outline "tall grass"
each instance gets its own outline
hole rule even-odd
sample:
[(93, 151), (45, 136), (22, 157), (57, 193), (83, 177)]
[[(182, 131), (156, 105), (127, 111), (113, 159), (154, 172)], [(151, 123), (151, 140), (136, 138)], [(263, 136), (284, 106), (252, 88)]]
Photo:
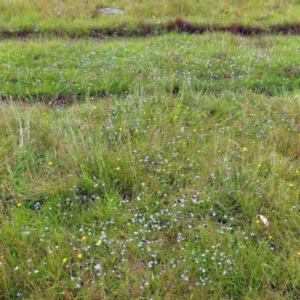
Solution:
[[(295, 97), (270, 98), (247, 92), (240, 94), (225, 92), (218, 97), (206, 96), (189, 90), (175, 97), (159, 90), (152, 95), (139, 93), (139, 89), (123, 97), (111, 97), (102, 102), (88, 99), (83, 103), (53, 110), (40, 105), (32, 107), (17, 104), (3, 105), (1, 111), (1, 228), (1, 298), (6, 299), (18, 298), (31, 299), (41, 298), (54, 299), (134, 299), (138, 298), (178, 299), (198, 297), (214, 299), (291, 299), (299, 296), (299, 246), (298, 238), (299, 222), (298, 185), (300, 168), (298, 159), (299, 133), (292, 124), (298, 118), (299, 98)], [(260, 213), (271, 222), (267, 228), (258, 217)]]

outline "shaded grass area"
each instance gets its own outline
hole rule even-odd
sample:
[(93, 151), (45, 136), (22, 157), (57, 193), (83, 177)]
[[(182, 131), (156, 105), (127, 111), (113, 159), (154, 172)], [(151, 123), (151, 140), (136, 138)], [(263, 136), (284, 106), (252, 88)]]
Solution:
[[(226, 90), (218, 96), (206, 95), (185, 88), (179, 96), (159, 90), (148, 95), (137, 89), (123, 96), (109, 97), (105, 100), (86, 98), (84, 103), (54, 110), (38, 105), (32, 107), (20, 104), (2, 105), (0, 112), (0, 133), (1, 223), (0, 241), (1, 255), (0, 295), (2, 299), (139, 299), (192, 299), (194, 295), (206, 299), (296, 299), (300, 296), (299, 275), (300, 252), (299, 235), (299, 141), (299, 97), (268, 97), (250, 92), (236, 93)], [(255, 217), (262, 213), (271, 223), (267, 228)]]
[(297, 93), (300, 83), (300, 69), (298, 57), (299, 51), (299, 37), (288, 36), (245, 38), (228, 34), (206, 34), (199, 36), (169, 34), (164, 36), (138, 40), (134, 39), (124, 39), (104, 41), (86, 40), (72, 40), (67, 42), (59, 39), (47, 40), (25, 40), (3, 41), (0, 45), (1, 96), (3, 100), (16, 99), (27, 99), (28, 101), (43, 100), (47, 102), (66, 101), (82, 97), (117, 95), (123, 95), (137, 89), (142, 93), (153, 93), (158, 90), (166, 91), (176, 95), (186, 91), (194, 91), (218, 94), (224, 89), (234, 91), (248, 89), (258, 93), (264, 93), (270, 95), (276, 95), (286, 92)]

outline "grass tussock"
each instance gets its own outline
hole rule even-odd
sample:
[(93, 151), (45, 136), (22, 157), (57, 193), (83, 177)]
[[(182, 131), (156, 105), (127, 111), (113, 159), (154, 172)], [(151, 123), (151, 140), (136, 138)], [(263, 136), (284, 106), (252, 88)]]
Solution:
[[(103, 101), (88, 99), (83, 103), (53, 110), (41, 105), (30, 107), (18, 104), (2, 105), (1, 112), (1, 222), (1, 295), (3, 299), (19, 298), (80, 299), (119, 299), (146, 298), (165, 299), (190, 298), (193, 294), (212, 299), (270, 298), (291, 299), (299, 295), (299, 256), (300, 245), (298, 239), (299, 222), (298, 185), (300, 170), (298, 158), (300, 138), (297, 126), (299, 103), (298, 97), (269, 98), (249, 92), (240, 93), (224, 92), (218, 98), (191, 91), (175, 95), (159, 92), (150, 95), (133, 92), (124, 97), (110, 97)], [(268, 219), (269, 225), (264, 225), (258, 214)]]

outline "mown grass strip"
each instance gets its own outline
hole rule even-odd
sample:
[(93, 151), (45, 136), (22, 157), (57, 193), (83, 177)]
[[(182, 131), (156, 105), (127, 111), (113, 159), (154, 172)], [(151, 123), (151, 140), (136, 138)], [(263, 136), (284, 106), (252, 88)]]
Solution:
[(36, 26), (28, 26), (24, 28), (8, 29), (4, 28), (0, 28), (0, 37), (5, 38), (35, 38), (39, 37), (50, 38), (94, 38), (117, 37), (143, 37), (156, 36), (172, 32), (180, 33), (201, 34), (208, 32), (220, 33), (228, 32), (237, 35), (245, 36), (266, 35), (300, 35), (300, 23), (275, 24), (268, 26), (259, 26), (243, 25), (239, 23), (233, 23), (225, 26), (214, 24), (200, 24), (196, 22), (191, 22), (177, 17), (174, 21), (169, 21), (164, 23), (158, 22), (140, 23), (134, 24), (126, 23), (98, 26), (100, 25), (84, 26), (73, 26), (61, 27), (56, 24), (56, 26), (46, 27)]
[(50, 101), (56, 99), (114, 95), (126, 94), (137, 87), (141, 89), (141, 93), (150, 93), (160, 89), (177, 95), (187, 89), (218, 94), (222, 89), (237, 90), (248, 89), (260, 93), (275, 95), (285, 92), (296, 92), (300, 85), (299, 63), (297, 53), (299, 53), (299, 37), (271, 37), (243, 38), (226, 34), (208, 34), (197, 36), (171, 34), (158, 37), (138, 40), (126, 39), (110, 41), (80, 40), (66, 42), (62, 40), (55, 40), (5, 41), (1, 43), (0, 48), (1, 94), (3, 99), (17, 98), (21, 99)]

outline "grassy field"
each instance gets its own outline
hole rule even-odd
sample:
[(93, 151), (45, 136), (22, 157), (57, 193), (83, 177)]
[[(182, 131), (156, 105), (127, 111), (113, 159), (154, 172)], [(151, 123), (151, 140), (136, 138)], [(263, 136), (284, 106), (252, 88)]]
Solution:
[[(276, 24), (300, 24), (300, 2), (296, 0), (277, 0), (255, 1), (225, 0), (206, 1), (188, 0), (153, 0), (149, 1), (143, 0), (138, 1), (124, 0), (115, 1), (81, 0), (0, 0), (1, 15), (0, 20), (0, 36), (21, 36), (27, 33), (37, 36), (42, 35), (53, 35), (80, 36), (87, 35), (95, 29), (102, 29), (104, 33), (112, 29), (124, 31), (121, 35), (129, 34), (133, 31), (139, 34), (136, 30), (142, 24), (166, 24), (171, 20), (180, 17), (193, 23), (207, 26), (216, 25), (229, 25), (238, 23), (247, 26), (257, 26), (261, 28)], [(123, 13), (115, 15), (101, 13), (100, 9), (106, 7), (122, 9)]]
[(153, 93), (158, 90), (167, 91), (177, 94), (184, 91), (193, 91), (215, 93), (219, 93), (224, 89), (233, 91), (247, 89), (259, 93), (265, 93), (269, 95), (277, 95), (287, 92), (298, 91), (300, 84), (299, 37), (291, 36), (275, 36), (246, 38), (228, 34), (205, 34), (200, 36), (183, 34), (172, 34), (144, 39), (121, 39), (102, 41), (81, 39), (77, 40), (66, 40), (60, 39), (7, 40), (0, 43), (0, 71), (2, 75), (0, 79), (2, 96), (32, 99), (51, 99), (59, 95), (66, 98), (113, 95), (124, 95), (138, 91), (142, 93)]
[[(0, 158), (0, 299), (60, 299), (65, 300), (140, 299), (237, 299), (280, 300), (300, 298), (300, 202), (300, 92), (299, 36), (285, 35), (261, 35), (246, 37), (224, 33), (209, 33), (194, 35), (173, 33), (137, 38), (73, 39), (44, 36), (39, 30), (88, 30), (95, 25), (112, 30), (123, 21), (133, 28), (140, 22), (166, 22), (177, 17), (205, 24), (226, 25), (236, 23), (260, 27), (297, 22), (300, 3), (296, 1), (216, 1), (214, 5), (196, 1), (101, 1), (0, 1), (1, 12), (0, 31), (39, 27), (35, 36), (22, 39), (2, 39), (0, 43)], [(92, 16), (97, 4), (125, 10), (121, 16)]]

